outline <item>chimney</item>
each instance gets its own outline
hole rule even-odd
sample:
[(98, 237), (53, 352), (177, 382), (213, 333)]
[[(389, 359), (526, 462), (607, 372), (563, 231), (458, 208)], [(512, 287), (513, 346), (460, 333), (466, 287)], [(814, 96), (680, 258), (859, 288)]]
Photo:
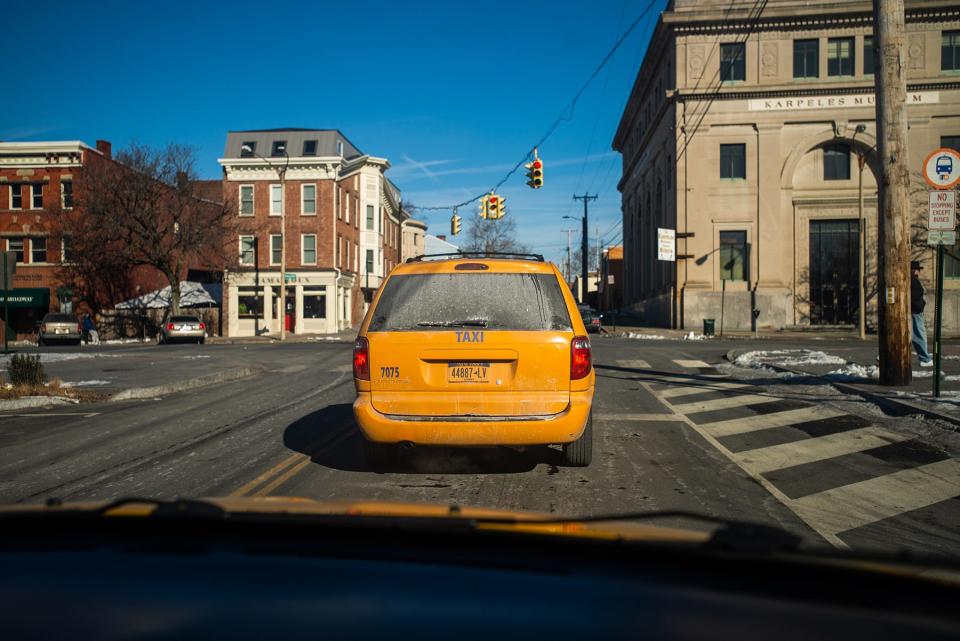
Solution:
[(112, 159), (112, 146), (110, 142), (105, 140), (96, 140), (96, 148), (105, 158)]
[(440, 240), (446, 241), (446, 235), (437, 235), (437, 238)]

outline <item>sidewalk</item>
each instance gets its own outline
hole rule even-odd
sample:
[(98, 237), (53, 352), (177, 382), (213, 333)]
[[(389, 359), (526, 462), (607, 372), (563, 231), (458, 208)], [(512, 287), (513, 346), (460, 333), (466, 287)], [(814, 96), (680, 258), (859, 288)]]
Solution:
[[(715, 338), (719, 338), (735, 340), (783, 340), (787, 341), (808, 340), (848, 340), (860, 342), (856, 332), (839, 330), (833, 331), (776, 330), (766, 329), (761, 329), (755, 336), (752, 332), (744, 331), (725, 330), (722, 337), (716, 331)], [(602, 327), (601, 332), (606, 335), (617, 336), (628, 338), (655, 340), (661, 339), (688, 340), (693, 339), (698, 340), (705, 338), (702, 332), (702, 328), (692, 329), (673, 329), (644, 326), (611, 325)], [(867, 342), (875, 341), (875, 337), (870, 337)]]
[(777, 372), (783, 378), (788, 379), (795, 376), (813, 376), (830, 383), (845, 392), (860, 394), (881, 405), (907, 412), (922, 412), (932, 417), (942, 418), (960, 426), (960, 340), (944, 341), (941, 371), (941, 398), (933, 397), (933, 368), (921, 368), (915, 354), (911, 357), (913, 380), (909, 385), (900, 387), (880, 386), (876, 338), (865, 341), (853, 341), (819, 350), (813, 345), (806, 349), (777, 349), (773, 346), (767, 349), (738, 348), (729, 351), (725, 357), (734, 365)]
[[(352, 344), (358, 333), (358, 328), (350, 328), (342, 330), (336, 334), (301, 334), (287, 333), (284, 343), (332, 342), (336, 342)], [(213, 344), (256, 344), (279, 343), (281, 337), (277, 334), (266, 334), (259, 336), (239, 336), (235, 337), (219, 336), (207, 337), (206, 342)]]

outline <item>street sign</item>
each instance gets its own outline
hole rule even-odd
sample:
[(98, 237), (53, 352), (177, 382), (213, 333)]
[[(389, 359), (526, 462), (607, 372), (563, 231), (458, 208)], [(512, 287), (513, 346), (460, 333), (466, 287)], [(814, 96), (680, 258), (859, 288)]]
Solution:
[(664, 261), (675, 262), (676, 258), (676, 234), (674, 229), (670, 229), (658, 228), (658, 260)]
[(928, 230), (954, 230), (956, 227), (956, 192), (952, 191), (935, 190), (931, 190), (928, 195)]
[(960, 153), (950, 148), (940, 148), (932, 153), (924, 160), (922, 170), (925, 180), (934, 188), (939, 190), (952, 189), (960, 180)]
[(956, 244), (957, 236), (957, 232), (953, 230), (930, 230), (928, 233), (927, 245), (947, 245), (952, 246)]

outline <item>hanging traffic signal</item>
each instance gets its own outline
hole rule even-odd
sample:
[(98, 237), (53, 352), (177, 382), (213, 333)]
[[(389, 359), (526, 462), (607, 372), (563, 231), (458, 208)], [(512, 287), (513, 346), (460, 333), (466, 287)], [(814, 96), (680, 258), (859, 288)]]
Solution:
[(543, 161), (535, 156), (532, 162), (526, 164), (525, 166), (527, 170), (527, 184), (534, 189), (538, 189), (542, 187), (543, 183)]
[(505, 198), (495, 194), (489, 194), (487, 201), (487, 217), (491, 219), (498, 219), (503, 217), (504, 213), (504, 208)]
[(488, 218), (490, 213), (489, 208), (489, 196), (485, 195), (481, 198), (480, 209), (480, 217), (486, 219)]
[(451, 235), (455, 236), (459, 234), (461, 230), (461, 219), (455, 212), (451, 218)]

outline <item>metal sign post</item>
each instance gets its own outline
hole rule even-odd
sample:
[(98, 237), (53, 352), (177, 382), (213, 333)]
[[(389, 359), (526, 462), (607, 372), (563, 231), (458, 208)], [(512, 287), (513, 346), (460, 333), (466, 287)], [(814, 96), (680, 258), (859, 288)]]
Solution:
[(960, 180), (960, 155), (952, 149), (941, 148), (928, 155), (923, 164), (923, 175), (928, 184), (933, 187), (928, 196), (928, 244), (937, 246), (936, 261), (936, 278), (934, 336), (933, 346), (934, 356), (933, 395), (939, 398), (941, 394), (941, 336), (944, 269), (944, 244), (954, 245), (956, 241), (956, 194), (952, 189)]
[(10, 291), (12, 288), (12, 277), (15, 270), (15, 253), (4, 251), (0, 253), (0, 264), (2, 264), (2, 280), (0, 280), (0, 284), (3, 290), (4, 309), (3, 354), (9, 354), (8, 342), (9, 324), (9, 303)]

